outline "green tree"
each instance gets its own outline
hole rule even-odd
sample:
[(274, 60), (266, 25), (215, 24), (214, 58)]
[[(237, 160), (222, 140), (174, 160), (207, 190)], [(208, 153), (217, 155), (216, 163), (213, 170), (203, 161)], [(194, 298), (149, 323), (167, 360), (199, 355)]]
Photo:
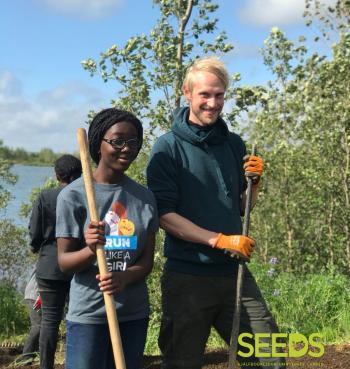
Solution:
[[(102, 53), (99, 61), (90, 58), (81, 62), (82, 66), (93, 75), (99, 72), (105, 82), (112, 80), (118, 83), (117, 99), (111, 102), (114, 105), (133, 112), (139, 117), (148, 121), (152, 129), (168, 129), (170, 126), (172, 111), (181, 104), (181, 85), (186, 67), (196, 58), (208, 53), (221, 55), (232, 50), (233, 46), (227, 42), (226, 32), (218, 32), (218, 19), (213, 16), (218, 7), (212, 0), (153, 0), (153, 4), (159, 8), (160, 16), (156, 24), (148, 35), (143, 34), (131, 37), (124, 46), (112, 45), (109, 49)], [(205, 34), (208, 41), (204, 41), (203, 36)]]
[(11, 166), (10, 162), (7, 159), (7, 152), (6, 148), (2, 145), (2, 141), (0, 139), (0, 196), (0, 211), (6, 207), (10, 198), (10, 192), (4, 188), (5, 183), (9, 184), (13, 184), (16, 182), (17, 178), (14, 174), (12, 174), (10, 170)]
[[(305, 0), (305, 9), (304, 16), (306, 20), (306, 25), (311, 26), (315, 25), (320, 33), (323, 39), (330, 40), (334, 38), (338, 39), (340, 33), (349, 32), (350, 18), (350, 2), (347, 0), (337, 0), (331, 3), (332, 4), (319, 0)], [(319, 41), (320, 37), (316, 35), (315, 41)]]
[(317, 53), (310, 55), (302, 42), (296, 44), (287, 39), (280, 30), (274, 28), (263, 49), (264, 62), (275, 75), (275, 79), (269, 83), (263, 107), (253, 114), (255, 121), (251, 123), (251, 138), (258, 141), (267, 162), (267, 166), (264, 190), (259, 206), (256, 210), (253, 223), (260, 240), (260, 257), (266, 260), (273, 255), (279, 256), (288, 270), (307, 272), (314, 271), (321, 267), (329, 268), (335, 266), (345, 273), (350, 271), (350, 249), (348, 220), (350, 216), (349, 196), (350, 130), (349, 90), (350, 82), (349, 75), (350, 37), (349, 32), (339, 32), (339, 42), (334, 44), (331, 56), (327, 58)]
[(61, 154), (57, 154), (52, 151), (51, 149), (47, 148), (42, 148), (38, 154), (38, 161), (41, 163), (51, 166), (55, 161)]
[(295, 133), (298, 129), (298, 121), (296, 111), (295, 96), (298, 92), (292, 79), (300, 73), (301, 64), (295, 65), (296, 60), (302, 63), (306, 50), (303, 44), (295, 45), (277, 28), (273, 28), (262, 52), (265, 64), (276, 78), (268, 83), (261, 110), (251, 114), (254, 119), (250, 123), (250, 139), (256, 142), (267, 163), (265, 182), (265, 190), (262, 194), (254, 221), (260, 243), (260, 253), (265, 262), (273, 255), (278, 255), (285, 263), (288, 270), (295, 270), (297, 259), (295, 255), (299, 254), (298, 235), (300, 228), (300, 219), (294, 206), (303, 198), (303, 188), (299, 176), (300, 172), (295, 170), (299, 162), (301, 154), (301, 148), (295, 137)]
[[(306, 16), (309, 25), (316, 23), (321, 26), (321, 31), (326, 37), (329, 30), (333, 30), (335, 43), (328, 58), (317, 52), (313, 53), (305, 47), (305, 37), (294, 43), (275, 27), (266, 41), (263, 53), (264, 63), (273, 74), (273, 79), (265, 86), (232, 86), (227, 93), (227, 99), (234, 99), (231, 111), (224, 115), (232, 125), (247, 112), (247, 142), (256, 142), (267, 163), (263, 189), (258, 207), (254, 212), (253, 229), (259, 242), (258, 254), (265, 262), (272, 256), (279, 256), (286, 270), (301, 272), (314, 271), (322, 267), (328, 268), (334, 265), (344, 271), (350, 271), (349, 210), (349, 85), (349, 26), (349, 1), (338, 0), (334, 6), (323, 9), (320, 1), (306, 0)], [(132, 111), (147, 122), (155, 134), (169, 128), (172, 111), (181, 104), (180, 89), (185, 69), (194, 59), (209, 53), (221, 56), (232, 49), (224, 32), (217, 32), (218, 20), (213, 16), (218, 6), (210, 0), (185, 1), (153, 0), (154, 5), (159, 8), (160, 17), (149, 34), (131, 37), (123, 46), (114, 45), (102, 53), (99, 60), (88, 59), (82, 62), (83, 67), (93, 75), (99, 72), (103, 80), (117, 82), (118, 99), (113, 101), (113, 105)], [(141, 181), (146, 158), (141, 157), (132, 171)], [(240, 79), (239, 74), (235, 74), (231, 80), (237, 83)], [(333, 19), (332, 27), (327, 19)]]
[[(23, 229), (18, 227), (11, 221), (0, 217), (0, 279), (7, 281), (13, 285), (16, 285), (19, 277), (25, 273), (28, 261), (27, 258), (27, 251), (25, 233)], [(2, 145), (2, 140), (0, 143), (0, 211), (4, 211), (11, 196), (9, 191), (4, 188), (4, 184), (14, 184), (17, 180), (16, 176), (11, 173), (11, 165), (3, 155), (6, 155), (6, 150)]]

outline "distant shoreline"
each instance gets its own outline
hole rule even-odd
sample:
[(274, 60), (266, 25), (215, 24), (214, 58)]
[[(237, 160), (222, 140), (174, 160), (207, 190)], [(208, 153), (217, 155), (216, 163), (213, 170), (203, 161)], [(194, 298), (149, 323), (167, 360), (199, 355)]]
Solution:
[[(18, 165), (45, 166), (53, 166), (55, 161), (66, 153), (58, 153), (49, 148), (44, 148), (37, 152), (29, 152), (22, 148), (11, 148), (4, 145), (2, 140), (0, 138), (0, 158), (5, 159), (11, 165), (20, 164)], [(78, 157), (77, 152), (72, 154)]]
[(45, 167), (53, 167), (54, 163), (51, 164), (51, 165), (46, 162), (32, 161), (15, 161), (9, 160), (10, 165), (19, 165), (28, 166)]

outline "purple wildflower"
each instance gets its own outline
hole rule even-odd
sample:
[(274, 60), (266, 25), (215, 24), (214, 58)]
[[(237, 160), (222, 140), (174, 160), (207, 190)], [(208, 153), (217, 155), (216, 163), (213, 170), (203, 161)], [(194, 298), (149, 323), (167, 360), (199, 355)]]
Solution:
[(277, 257), (272, 257), (269, 262), (270, 264), (275, 265), (279, 262), (278, 261)]
[(271, 268), (267, 271), (267, 275), (270, 277), (272, 277), (274, 275), (275, 271), (275, 269)]

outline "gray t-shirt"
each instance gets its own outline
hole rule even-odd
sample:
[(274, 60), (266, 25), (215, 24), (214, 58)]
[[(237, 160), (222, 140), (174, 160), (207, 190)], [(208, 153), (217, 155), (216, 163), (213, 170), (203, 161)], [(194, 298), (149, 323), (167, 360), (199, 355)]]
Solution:
[[(146, 243), (147, 233), (158, 231), (158, 217), (155, 199), (151, 191), (125, 176), (119, 184), (106, 184), (94, 183), (97, 210), (100, 218), (106, 222), (106, 243), (105, 248), (108, 270), (113, 271), (122, 271), (135, 263), (141, 254)], [(79, 323), (101, 324), (106, 322), (106, 316), (103, 295), (99, 288), (96, 278), (98, 271), (97, 262), (85, 270), (74, 275), (71, 284), (69, 305), (67, 320)], [(83, 180), (79, 178), (63, 189), (59, 195), (57, 205), (56, 237), (79, 238), (82, 249), (84, 246), (84, 230), (90, 220)], [(119, 321), (127, 321), (145, 318), (149, 315), (149, 305), (147, 289), (145, 281), (141, 281), (127, 286), (121, 293), (115, 294), (115, 298)]]

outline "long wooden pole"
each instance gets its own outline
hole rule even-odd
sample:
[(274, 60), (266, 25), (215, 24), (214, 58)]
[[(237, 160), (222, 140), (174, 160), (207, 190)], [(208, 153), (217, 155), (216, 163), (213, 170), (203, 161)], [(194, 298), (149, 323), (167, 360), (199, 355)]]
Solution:
[[(89, 153), (88, 151), (87, 138), (85, 129), (79, 128), (77, 131), (77, 137), (79, 146), (82, 165), (84, 182), (85, 186), (90, 217), (91, 221), (99, 221), (99, 215), (97, 211), (96, 204)], [(121, 339), (114, 298), (113, 296), (103, 292), (103, 294), (106, 310), (109, 329), (113, 352), (116, 369), (126, 369)], [(104, 248), (101, 244), (96, 247), (97, 261), (100, 275), (104, 275), (108, 272)]]
[[(236, 296), (231, 335), (229, 357), (229, 369), (238, 368), (237, 363), (238, 338), (240, 323), (242, 293), (244, 274), (244, 270), (245, 262), (241, 260), (239, 262), (237, 277), (236, 288)], [(250, 217), (250, 213), (252, 201), (252, 191), (253, 181), (251, 177), (247, 177), (247, 185), (246, 200), (244, 217), (243, 230), (243, 235), (248, 236), (249, 231)], [(251, 155), (256, 155), (256, 145), (253, 145)]]

